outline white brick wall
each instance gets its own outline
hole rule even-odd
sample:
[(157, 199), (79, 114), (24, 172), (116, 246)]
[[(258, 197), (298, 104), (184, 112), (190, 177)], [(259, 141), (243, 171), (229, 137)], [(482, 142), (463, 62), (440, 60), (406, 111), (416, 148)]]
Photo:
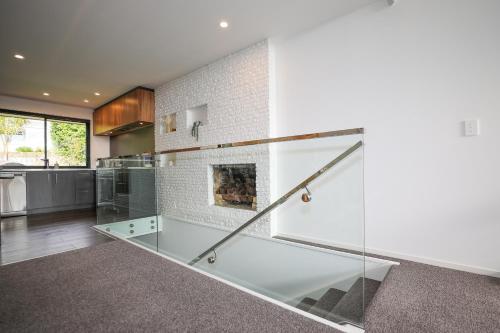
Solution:
[[(270, 133), (269, 86), (270, 82), (269, 65), (269, 48), (268, 41), (264, 41), (226, 57), (157, 88), (155, 92), (156, 112), (155, 142), (157, 151), (186, 147), (223, 143), (269, 137)], [(257, 212), (270, 204), (270, 183), (269, 146), (257, 146), (184, 153), (177, 153), (175, 166), (163, 165), (158, 172), (159, 196), (159, 205), (161, 214), (175, 217), (197, 223), (215, 225), (232, 231), (257, 213), (252, 211), (211, 205), (212, 190), (210, 180), (210, 165), (221, 164), (255, 163), (257, 171)], [(208, 104), (208, 123), (199, 128), (199, 141), (192, 137), (190, 124), (186, 124), (186, 110), (204, 104)], [(171, 133), (162, 133), (161, 122), (162, 116), (176, 112), (177, 130)], [(270, 236), (270, 216), (264, 218), (248, 229), (249, 233)]]
[[(235, 53), (175, 80), (167, 83), (155, 89), (156, 116), (155, 141), (157, 151), (161, 151), (174, 148), (230, 142), (268, 137), (270, 130), (269, 101), (269, 52), (268, 41), (263, 41), (239, 52)], [(191, 135), (191, 124), (186, 125), (186, 110), (204, 104), (208, 104), (208, 124), (200, 127), (198, 143)], [(177, 132), (166, 134), (161, 133), (160, 125), (162, 116), (177, 112)]]

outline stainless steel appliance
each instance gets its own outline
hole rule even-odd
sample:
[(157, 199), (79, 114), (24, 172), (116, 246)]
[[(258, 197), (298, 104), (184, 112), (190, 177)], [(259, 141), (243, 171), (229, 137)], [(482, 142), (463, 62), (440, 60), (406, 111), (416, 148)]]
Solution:
[(26, 173), (24, 172), (8, 171), (10, 172), (0, 172), (0, 211), (2, 217), (11, 216), (26, 215)]

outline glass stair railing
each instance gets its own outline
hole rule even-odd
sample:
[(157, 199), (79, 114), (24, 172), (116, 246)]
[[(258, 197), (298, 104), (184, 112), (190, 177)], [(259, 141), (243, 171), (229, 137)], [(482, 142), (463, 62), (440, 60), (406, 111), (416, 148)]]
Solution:
[(193, 265), (209, 254), (213, 252), (215, 255), (208, 258), (208, 263), (213, 264), (216, 260), (216, 251), (219, 247), (262, 217), (270, 213), (275, 209), (284, 203), (292, 196), (299, 191), (305, 189), (307, 193), (302, 196), (304, 202), (309, 202), (311, 199), (311, 193), (307, 187), (312, 182), (328, 171), (334, 166), (346, 158), (362, 146), (362, 141), (358, 141), (358, 142), (318, 170), (271, 204), (250, 219), (235, 230), (189, 262), (189, 265)]
[(98, 212), (98, 229), (158, 253), (166, 257), (280, 305), (340, 329), (347, 324), (364, 327), (364, 310), (390, 268), (392, 263), (364, 256), (364, 190), (363, 177), (364, 159), (363, 129), (346, 130), (185, 148), (181, 147), (158, 153), (151, 159), (110, 160), (98, 167), (97, 178), (102, 183)]

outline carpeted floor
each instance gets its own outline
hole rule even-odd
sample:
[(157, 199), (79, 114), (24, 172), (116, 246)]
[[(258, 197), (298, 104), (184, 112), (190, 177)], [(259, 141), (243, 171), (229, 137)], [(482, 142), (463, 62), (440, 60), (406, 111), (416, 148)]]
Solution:
[(365, 319), (366, 331), (372, 333), (390, 333), (395, 332), (414, 333), (487, 333), (500, 332), (500, 279), (427, 265), (399, 260), (401, 266), (394, 266), (386, 277), (368, 308)]
[(122, 241), (116, 241), (97, 246), (17, 263), (0, 267), (0, 333), (12, 332), (337, 332), (336, 330), (273, 304), (262, 300)]
[[(399, 262), (402, 264), (393, 267), (380, 287), (368, 307), (365, 316), (365, 326), (367, 332), (382, 333), (409, 333), (413, 332), (426, 333), (439, 333), (444, 332), (463, 333), (467, 332), (482, 333), (500, 332), (500, 278), (495, 278), (406, 261), (376, 255), (366, 254), (370, 256)], [(358, 254), (360, 252), (288, 238), (280, 236), (275, 238), (329, 249)]]
[[(0, 267), (0, 332), (337, 332), (333, 329), (228, 286), (122, 241), (116, 241), (93, 247)], [(371, 333), (452, 332), (500, 332), (500, 279), (410, 262), (402, 261), (400, 266), (395, 266), (381, 285), (366, 313), (366, 331)]]

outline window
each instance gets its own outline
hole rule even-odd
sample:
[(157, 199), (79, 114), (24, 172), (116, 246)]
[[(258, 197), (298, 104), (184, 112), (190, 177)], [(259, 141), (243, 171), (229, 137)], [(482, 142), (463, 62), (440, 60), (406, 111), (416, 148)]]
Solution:
[(38, 118), (15, 116), (7, 115), (2, 113), (0, 116), (0, 138), (1, 150), (0, 165), (7, 166), (20, 166), (24, 165), (35, 166), (44, 166), (44, 119)]
[(47, 120), (47, 157), (51, 166), (53, 166), (56, 162), (60, 166), (87, 166), (87, 129), (85, 123), (51, 120)]
[(49, 166), (53, 167), (56, 163), (61, 167), (89, 167), (89, 120), (74, 119), (14, 111), (0, 110), (0, 167), (26, 167), (41, 168), (45, 167), (45, 159), (49, 160)]

